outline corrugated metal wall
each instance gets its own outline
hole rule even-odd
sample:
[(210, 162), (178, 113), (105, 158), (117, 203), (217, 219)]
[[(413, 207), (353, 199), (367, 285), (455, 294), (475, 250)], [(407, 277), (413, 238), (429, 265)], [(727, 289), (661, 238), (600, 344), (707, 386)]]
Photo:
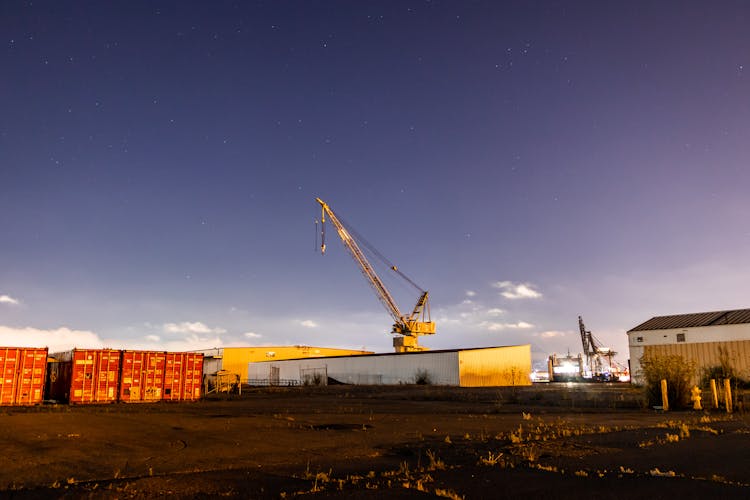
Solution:
[[(295, 381), (301, 384), (304, 373), (324, 373), (330, 378), (341, 383), (371, 385), (413, 384), (421, 374), (426, 374), (431, 384), (442, 385), (459, 385), (457, 352), (440, 352), (436, 353), (393, 354), (369, 356), (364, 355), (330, 358), (315, 358), (296, 360), (285, 360), (254, 363), (249, 363), (248, 376), (250, 380), (261, 380), (276, 379), (283, 385), (285, 381)], [(279, 371), (271, 374), (273, 368)]]
[(530, 345), (515, 346), (459, 351), (460, 385), (464, 387), (505, 386), (531, 385), (530, 374), (532, 370), (531, 365), (531, 350)]
[(269, 361), (248, 364), (248, 377), (251, 383), (303, 383), (305, 377), (323, 374), (329, 378), (342, 383), (366, 385), (377, 385), (414, 384), (423, 376), (430, 384), (457, 386), (495, 386), (530, 385), (531, 357), (529, 345), (457, 351), (444, 351), (372, 355), (346, 357)]
[(703, 369), (721, 365), (721, 349), (725, 350), (730, 364), (738, 376), (746, 380), (750, 380), (750, 339), (740, 341), (733, 341), (698, 343), (692, 343), (644, 346), (644, 356), (677, 355), (681, 356), (687, 360), (695, 362), (698, 372), (695, 377), (694, 384), (701, 378)]

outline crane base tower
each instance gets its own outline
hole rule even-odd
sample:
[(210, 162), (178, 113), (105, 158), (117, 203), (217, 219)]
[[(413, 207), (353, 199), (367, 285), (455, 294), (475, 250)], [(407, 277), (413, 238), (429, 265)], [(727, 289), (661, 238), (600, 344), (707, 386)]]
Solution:
[(406, 336), (399, 336), (393, 338), (393, 343), (394, 351), (398, 353), (407, 352), (419, 352), (428, 350), (428, 348), (418, 345), (418, 337)]

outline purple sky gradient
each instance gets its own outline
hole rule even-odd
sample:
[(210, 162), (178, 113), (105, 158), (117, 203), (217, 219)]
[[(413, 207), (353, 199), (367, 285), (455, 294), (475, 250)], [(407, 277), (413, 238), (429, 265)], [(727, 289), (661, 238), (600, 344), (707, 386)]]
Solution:
[[(0, 343), (159, 348), (190, 348), (253, 344), (303, 344), (390, 350), (389, 318), (331, 231), (325, 258), (314, 253), (315, 196), (319, 196), (430, 293), (438, 334), (422, 343), (434, 349), (531, 343), (536, 361), (553, 352), (579, 352), (578, 314), (601, 340), (627, 357), (625, 331), (655, 315), (749, 307), (750, 229), (750, 6), (745, 2), (480, 2), (2, 2), (0, 17)], [(417, 294), (392, 285), (402, 307), (410, 309)], [(508, 299), (521, 284), (538, 295)]]

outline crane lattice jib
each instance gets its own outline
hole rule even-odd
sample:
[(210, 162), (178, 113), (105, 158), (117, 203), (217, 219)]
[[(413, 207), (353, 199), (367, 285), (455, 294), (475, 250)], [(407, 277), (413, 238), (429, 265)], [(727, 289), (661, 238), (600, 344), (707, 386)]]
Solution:
[(587, 357), (594, 355), (597, 351), (597, 347), (592, 338), (591, 337), (591, 333), (586, 330), (581, 316), (579, 316), (579, 328), (581, 336), (584, 353)]
[(396, 304), (394, 300), (355, 241), (327, 204), (319, 198), (316, 199), (322, 208), (322, 213), (321, 222), (324, 223), (326, 214), (337, 229), (340, 238), (351, 255), (358, 264), (361, 272), (375, 291), (378, 298), (395, 321), (401, 325), (405, 325), (405, 319)]

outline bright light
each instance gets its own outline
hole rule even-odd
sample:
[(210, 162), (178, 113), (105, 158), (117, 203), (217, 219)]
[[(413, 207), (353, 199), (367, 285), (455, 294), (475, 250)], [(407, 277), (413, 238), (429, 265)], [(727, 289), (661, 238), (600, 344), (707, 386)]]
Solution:
[(569, 362), (565, 362), (560, 365), (553, 368), (554, 373), (567, 374), (573, 374), (578, 373), (579, 370), (578, 367)]

